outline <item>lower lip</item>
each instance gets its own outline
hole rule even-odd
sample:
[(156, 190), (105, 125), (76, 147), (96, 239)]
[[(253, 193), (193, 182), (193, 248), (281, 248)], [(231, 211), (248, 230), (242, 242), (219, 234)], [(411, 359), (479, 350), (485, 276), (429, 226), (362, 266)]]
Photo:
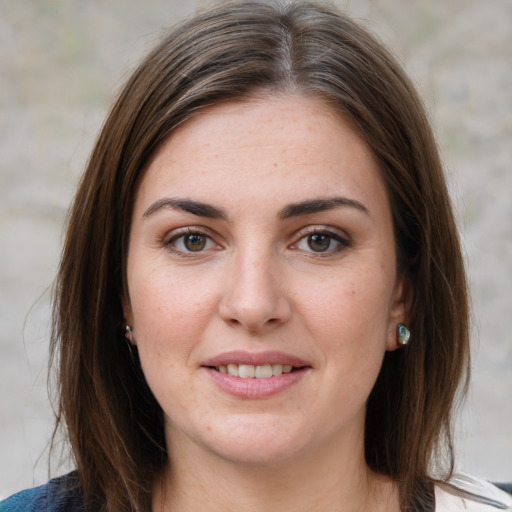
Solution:
[(211, 368), (204, 367), (210, 377), (220, 389), (236, 397), (247, 399), (259, 399), (273, 396), (286, 390), (301, 380), (308, 372), (310, 368), (303, 368), (279, 375), (267, 378), (242, 378), (219, 372)]

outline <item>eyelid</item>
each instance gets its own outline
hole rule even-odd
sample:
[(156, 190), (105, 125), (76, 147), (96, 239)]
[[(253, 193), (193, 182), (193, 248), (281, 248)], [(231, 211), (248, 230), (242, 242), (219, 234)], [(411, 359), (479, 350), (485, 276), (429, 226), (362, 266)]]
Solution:
[(338, 247), (322, 252), (309, 251), (307, 252), (318, 257), (326, 257), (352, 246), (352, 239), (346, 232), (334, 227), (322, 225), (313, 225), (311, 226), (306, 226), (298, 231), (294, 242), (289, 246), (292, 248), (296, 248), (299, 243), (306, 237), (316, 234), (320, 234), (328, 236), (340, 244)]
[(162, 240), (162, 245), (171, 252), (182, 257), (199, 257), (204, 256), (212, 250), (211, 248), (195, 252), (193, 251), (184, 251), (176, 248), (172, 243), (184, 236), (197, 234), (207, 238), (216, 246), (215, 249), (222, 248), (222, 245), (218, 243), (216, 234), (209, 228), (202, 226), (186, 226), (172, 230), (165, 235)]

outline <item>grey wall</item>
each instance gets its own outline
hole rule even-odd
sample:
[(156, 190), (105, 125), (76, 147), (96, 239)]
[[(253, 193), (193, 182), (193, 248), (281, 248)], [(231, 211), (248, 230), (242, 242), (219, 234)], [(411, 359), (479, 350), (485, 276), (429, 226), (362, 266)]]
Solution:
[[(205, 2), (161, 0), (134, 1), (69, 0), (0, 0), (0, 456), (0, 496), (45, 480), (47, 457), (43, 452), (51, 431), (52, 415), (46, 392), (46, 367), (49, 314), (49, 291), (58, 261), (63, 222), (78, 177), (113, 95), (140, 57), (151, 47), (165, 27)], [(375, 0), (338, 3), (365, 22), (395, 49), (421, 90), (434, 122), (446, 164), (463, 234), (473, 293), (475, 322), (473, 335), (474, 381), (468, 404), (460, 420), (457, 439), (461, 468), (496, 480), (512, 480), (512, 336), (508, 325), (512, 315), (512, 25), (512, 3), (508, 0)]]

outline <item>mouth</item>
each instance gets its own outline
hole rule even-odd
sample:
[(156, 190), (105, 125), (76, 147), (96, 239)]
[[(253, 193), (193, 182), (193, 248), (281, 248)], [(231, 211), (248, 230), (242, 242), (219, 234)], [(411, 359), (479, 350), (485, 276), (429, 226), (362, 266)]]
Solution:
[(312, 370), (312, 366), (297, 359), (286, 357), (280, 357), (282, 362), (275, 362), (279, 355), (263, 358), (263, 354), (251, 355), (245, 353), (235, 357), (223, 355), (208, 362), (202, 367), (220, 390), (239, 399), (266, 399), (285, 391), (303, 380)]
[(264, 379), (279, 376), (283, 374), (288, 374), (305, 367), (294, 366), (287, 364), (258, 364), (260, 365), (247, 364), (227, 363), (229, 364), (214, 366), (210, 366), (209, 368), (218, 372), (243, 379), (248, 379), (252, 378), (259, 379)]
[(257, 353), (246, 351), (236, 350), (220, 354), (203, 362), (203, 368), (220, 389), (235, 397), (243, 399), (251, 399), (268, 398), (279, 393), (283, 392), (302, 381), (310, 372), (313, 368), (312, 364), (294, 355), (276, 351), (266, 351)]
[(222, 374), (243, 379), (267, 379), (273, 377), (277, 377), (310, 368), (312, 367), (309, 363), (299, 358), (289, 354), (273, 351), (268, 351), (257, 353), (236, 350), (221, 354), (204, 362), (203, 367)]

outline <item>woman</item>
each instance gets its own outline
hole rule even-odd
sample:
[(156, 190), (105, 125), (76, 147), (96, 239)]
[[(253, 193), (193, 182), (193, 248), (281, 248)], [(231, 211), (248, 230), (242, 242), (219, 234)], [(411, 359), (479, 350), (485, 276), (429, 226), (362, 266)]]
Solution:
[(489, 510), (511, 507), (509, 498), (492, 487), (452, 479), (451, 413), (458, 392), (465, 390), (468, 366), (468, 298), (459, 242), (436, 145), (417, 94), (395, 61), (367, 32), (337, 12), (318, 4), (237, 2), (209, 10), (173, 31), (145, 60), (128, 81), (112, 109), (95, 146), (72, 207), (56, 289), (52, 358), (58, 367), (60, 396), (58, 426), (65, 428), (78, 470), (39, 489), (22, 492), (3, 503), (1, 510), (99, 510), (112, 511), (269, 510), (335, 510), (400, 511)]

